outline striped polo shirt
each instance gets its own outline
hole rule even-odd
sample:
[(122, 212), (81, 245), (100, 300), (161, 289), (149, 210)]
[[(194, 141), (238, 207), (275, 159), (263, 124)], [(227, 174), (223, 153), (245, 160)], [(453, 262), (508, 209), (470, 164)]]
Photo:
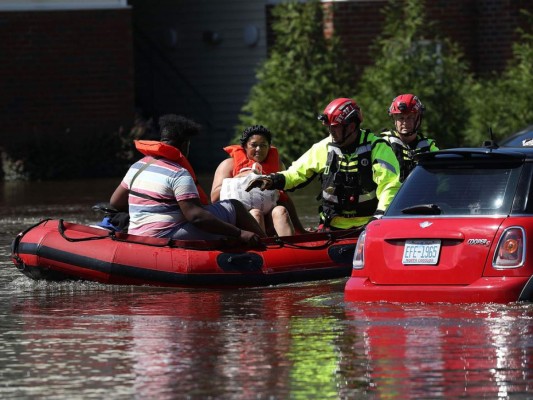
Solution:
[[(187, 222), (180, 209), (177, 202), (188, 199), (199, 198), (199, 194), (193, 179), (189, 172), (177, 163), (164, 159), (157, 159), (147, 156), (132, 165), (126, 174), (121, 184), (126, 189), (139, 193), (145, 197), (140, 197), (134, 193), (129, 193), (129, 208), (130, 220), (128, 233), (136, 235), (159, 237), (167, 237), (177, 228)], [(149, 161), (153, 161), (135, 179), (130, 189), (130, 185), (134, 175)], [(145, 199), (146, 195), (150, 197)]]

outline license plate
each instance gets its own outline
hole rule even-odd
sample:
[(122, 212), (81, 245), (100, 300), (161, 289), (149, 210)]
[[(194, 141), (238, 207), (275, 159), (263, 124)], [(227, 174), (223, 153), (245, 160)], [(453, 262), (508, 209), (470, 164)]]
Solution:
[(406, 240), (404, 250), (402, 261), (403, 265), (416, 265), (420, 264), (429, 265), (436, 265), (438, 262), (440, 252), (441, 242), (440, 240)]

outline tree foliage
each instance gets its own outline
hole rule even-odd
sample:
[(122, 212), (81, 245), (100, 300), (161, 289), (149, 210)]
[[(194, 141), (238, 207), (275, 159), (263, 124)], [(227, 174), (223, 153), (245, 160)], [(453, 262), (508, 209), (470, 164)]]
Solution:
[(436, 139), (440, 148), (462, 145), (463, 134), (469, 115), (466, 103), (472, 84), (472, 77), (457, 45), (445, 38), (439, 37), (435, 26), (426, 20), (423, 1), (415, 0), (397, 1), (391, 0), (384, 9), (386, 17), (383, 32), (376, 41), (373, 50), (374, 65), (365, 69), (359, 82), (356, 99), (363, 109), (365, 120), (364, 125), (376, 131), (392, 128), (392, 122), (387, 112), (393, 98), (400, 94), (411, 93), (418, 96), (426, 108), (423, 121), (423, 131), (429, 136)]
[(256, 124), (264, 125), (272, 131), (274, 144), (279, 148), (285, 159), (292, 160), (297, 158), (315, 142), (323, 138), (326, 132), (317, 120), (317, 116), (332, 99), (349, 95), (348, 91), (353, 89), (352, 75), (340, 49), (339, 39), (334, 36), (328, 39), (324, 35), (324, 12), (320, 2), (314, 1), (303, 3), (293, 1), (286, 3), (281, 3), (274, 7), (273, 12), (274, 21), (272, 27), (276, 39), (268, 58), (258, 69), (256, 75), (258, 82), (252, 89), (239, 117), (240, 123), (235, 137), (239, 137), (245, 127)]
[[(469, 106), (472, 110), (472, 114), (467, 132), (468, 144), (477, 145), (488, 138), (487, 130), (492, 129), (495, 139), (501, 139), (519, 130), (529, 124), (533, 123), (533, 35), (531, 31), (520, 30), (521, 34), (521, 40), (513, 45), (513, 56), (506, 69), (500, 76), (494, 72), (488, 79), (481, 79), (475, 84), (472, 94), (469, 98)], [(529, 27), (533, 26), (533, 15), (524, 11), (523, 13), (529, 22)]]
[[(372, 50), (373, 65), (364, 70), (356, 86), (351, 77), (357, 66), (349, 65), (340, 51), (339, 38), (325, 39), (323, 33), (323, 8), (317, 1), (282, 3), (275, 7), (273, 28), (277, 39), (269, 57), (257, 70), (258, 82), (252, 89), (240, 116), (239, 135), (244, 127), (254, 124), (263, 124), (273, 130), (275, 143), (287, 158), (294, 159), (326, 133), (316, 122), (316, 116), (330, 100), (340, 97), (353, 97), (362, 108), (364, 117), (363, 126), (376, 132), (393, 127), (387, 112), (393, 98), (402, 93), (415, 93), (426, 106), (422, 128), (427, 135), (436, 139), (439, 147), (479, 146), (489, 138), (487, 129), (492, 128), (496, 139), (502, 138), (533, 122), (533, 35), (531, 31), (521, 31), (521, 41), (513, 46), (513, 58), (502, 75), (494, 73), (488, 78), (474, 78), (457, 44), (439, 34), (437, 25), (426, 19), (424, 0), (390, 0), (384, 9), (385, 19), (383, 31), (374, 44)], [(529, 23), (524, 26), (533, 26), (531, 14), (523, 11)]]

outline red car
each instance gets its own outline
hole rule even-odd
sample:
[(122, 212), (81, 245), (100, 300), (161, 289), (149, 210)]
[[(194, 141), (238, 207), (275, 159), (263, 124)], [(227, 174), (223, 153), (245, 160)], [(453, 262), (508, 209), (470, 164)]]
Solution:
[(371, 222), (359, 238), (354, 257), (352, 274), (345, 287), (345, 299), (349, 301), (424, 302), (448, 302), (455, 303), (488, 302), (506, 303), (533, 300), (533, 252), (528, 241), (533, 238), (533, 148), (505, 148), (490, 144), (485, 148), (462, 148), (422, 154), (418, 165), (404, 183), (382, 219)]

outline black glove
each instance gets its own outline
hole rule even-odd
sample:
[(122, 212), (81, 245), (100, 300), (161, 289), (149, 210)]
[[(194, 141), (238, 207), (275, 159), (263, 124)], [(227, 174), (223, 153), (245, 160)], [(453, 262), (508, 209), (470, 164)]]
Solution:
[(283, 174), (274, 173), (269, 175), (261, 175), (256, 178), (251, 180), (245, 190), (248, 192), (254, 188), (260, 188), (260, 190), (280, 190), (284, 188), (285, 184), (285, 178)]
[(267, 190), (271, 188), (273, 182), (269, 175), (259, 175), (259, 176), (255, 178), (250, 181), (245, 189), (246, 193), (250, 191), (254, 188), (259, 188), (262, 190)]
[(373, 221), (378, 220), (382, 218), (384, 214), (384, 211), (380, 210), (376, 210), (376, 212), (374, 214), (368, 221), (365, 225), (365, 226), (372, 222)]

